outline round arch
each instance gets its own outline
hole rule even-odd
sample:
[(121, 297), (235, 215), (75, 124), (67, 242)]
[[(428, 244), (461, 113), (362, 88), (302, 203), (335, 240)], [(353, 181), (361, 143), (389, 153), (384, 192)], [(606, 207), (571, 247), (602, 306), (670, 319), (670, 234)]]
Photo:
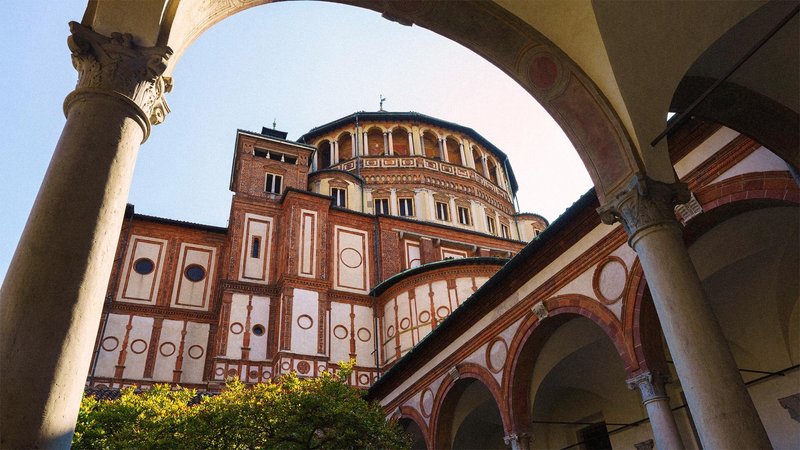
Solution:
[(505, 436), (510, 428), (510, 419), (507, 413), (508, 409), (499, 385), (490, 372), (485, 368), (473, 363), (460, 363), (455, 368), (458, 373), (458, 380), (448, 374), (440, 385), (434, 399), (429, 428), (432, 448), (449, 448), (455, 436), (451, 436), (451, 430), (453, 415), (456, 403), (467, 388), (470, 382), (474, 382), (488, 393), (497, 408), (502, 425), (502, 431)]
[[(422, 447), (417, 444), (425, 444), (423, 448), (433, 448), (431, 444), (428, 424), (419, 412), (413, 407), (407, 405), (403, 405), (392, 415), (391, 420), (395, 420), (399, 422), (402, 428), (408, 433), (410, 428), (416, 427), (418, 431), (421, 439), (418, 438), (413, 430), (409, 433), (412, 435), (412, 450)], [(402, 421), (408, 421), (410, 424), (403, 424)], [(409, 425), (413, 423), (413, 427)], [(424, 441), (420, 443), (419, 440)]]
[(572, 294), (553, 298), (543, 302), (548, 314), (543, 320), (532, 312), (522, 321), (509, 346), (508, 356), (503, 371), (503, 395), (508, 401), (511, 429), (518, 433), (528, 432), (532, 418), (529, 401), (529, 384), (539, 352), (557, 329), (572, 319), (582, 317), (590, 320), (604, 332), (613, 344), (620, 358), (626, 372), (630, 373), (637, 364), (632, 345), (624, 339), (620, 322), (611, 312), (594, 299), (578, 294)]

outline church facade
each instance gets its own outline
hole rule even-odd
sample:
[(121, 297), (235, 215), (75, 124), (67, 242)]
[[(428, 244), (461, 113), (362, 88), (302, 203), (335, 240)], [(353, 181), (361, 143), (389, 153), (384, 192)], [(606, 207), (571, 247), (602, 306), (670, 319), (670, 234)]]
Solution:
[(513, 255), (548, 226), (544, 217), (516, 212), (512, 201), (517, 185), (506, 155), (473, 130), (418, 113), (359, 112), (314, 129), (294, 142), (286, 139), (286, 133), (266, 128), (260, 133), (238, 130), (230, 186), (233, 196), (227, 229), (137, 214), (128, 206), (88, 383), (90, 387), (110, 388), (166, 382), (216, 390), (231, 376), (252, 384), (291, 371), (310, 377), (350, 359), (357, 361), (351, 383), (364, 389), (462, 304)]

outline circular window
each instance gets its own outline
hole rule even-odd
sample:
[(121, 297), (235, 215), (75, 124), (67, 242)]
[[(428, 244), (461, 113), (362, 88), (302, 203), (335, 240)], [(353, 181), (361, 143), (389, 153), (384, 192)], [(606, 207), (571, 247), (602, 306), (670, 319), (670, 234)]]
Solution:
[(260, 325), (255, 325), (252, 330), (253, 334), (257, 336), (261, 336), (264, 334), (265, 330), (264, 326), (259, 324)]
[(144, 275), (150, 274), (154, 269), (154, 265), (153, 261), (147, 258), (140, 258), (134, 262), (134, 271), (139, 274)]
[(185, 269), (184, 274), (186, 278), (193, 282), (198, 282), (204, 279), (205, 275), (205, 270), (201, 266), (197, 265), (190, 265)]

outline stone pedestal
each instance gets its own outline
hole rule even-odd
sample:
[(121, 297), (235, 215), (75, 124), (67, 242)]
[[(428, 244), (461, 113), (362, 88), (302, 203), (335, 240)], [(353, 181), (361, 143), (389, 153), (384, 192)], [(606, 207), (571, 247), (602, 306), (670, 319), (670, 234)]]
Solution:
[(658, 449), (680, 449), (684, 448), (669, 402), (664, 386), (667, 378), (658, 373), (646, 372), (626, 380), (630, 389), (638, 389), (641, 395), (643, 403), (646, 408), (653, 432), (655, 442)]
[(115, 34), (109, 38), (73, 22), (69, 42), (74, 65), (80, 74), (77, 88), (65, 100), (66, 123), (0, 292), (0, 448), (69, 448), (91, 357), (123, 217), (138, 148), (148, 135), (151, 123), (160, 123), (168, 110), (162, 94), (169, 89), (169, 81), (162, 76), (171, 51), (167, 48), (142, 48), (135, 45), (130, 35)]
[(666, 341), (704, 448), (712, 449), (733, 448), (770, 448), (770, 442), (741, 377), (721, 329), (703, 290), (698, 276), (683, 242), (681, 229), (675, 217), (674, 204), (689, 201), (688, 192), (683, 184), (666, 184), (637, 176), (627, 189), (598, 210), (604, 223), (621, 222), (629, 237), (629, 244), (637, 253), (650, 289)]

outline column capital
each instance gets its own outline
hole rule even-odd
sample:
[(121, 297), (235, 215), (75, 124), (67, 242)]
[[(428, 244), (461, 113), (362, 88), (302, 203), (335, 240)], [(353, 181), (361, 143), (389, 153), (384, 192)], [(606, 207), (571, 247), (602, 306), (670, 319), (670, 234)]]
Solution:
[(121, 101), (132, 110), (132, 115), (141, 125), (147, 138), (151, 124), (155, 125), (163, 122), (170, 110), (163, 95), (172, 90), (172, 78), (163, 76), (167, 66), (167, 61), (173, 52), (168, 46), (143, 47), (135, 44), (132, 35), (125, 33), (113, 33), (110, 37), (97, 33), (88, 27), (75, 22), (69, 22), (71, 35), (68, 39), (68, 46), (72, 54), (72, 62), (79, 75), (76, 89), (65, 98), (64, 109), (65, 115), (77, 99), (100, 95), (110, 96)]
[(641, 174), (637, 174), (622, 191), (597, 210), (603, 223), (612, 224), (618, 221), (622, 224), (629, 237), (629, 245), (633, 247), (643, 231), (658, 225), (671, 224), (677, 225), (674, 209), (675, 205), (687, 202), (691, 196), (685, 183), (677, 182), (669, 184), (653, 180)]
[(529, 448), (529, 444), (532, 436), (528, 433), (523, 432), (521, 433), (512, 433), (508, 434), (503, 437), (504, 443), (512, 448), (512, 450), (525, 450)]
[(632, 377), (626, 380), (627, 384), (630, 390), (639, 389), (644, 405), (650, 402), (661, 399), (666, 399), (667, 395), (665, 389), (665, 384), (671, 381), (669, 375), (663, 374), (659, 372), (652, 372), (648, 371)]

